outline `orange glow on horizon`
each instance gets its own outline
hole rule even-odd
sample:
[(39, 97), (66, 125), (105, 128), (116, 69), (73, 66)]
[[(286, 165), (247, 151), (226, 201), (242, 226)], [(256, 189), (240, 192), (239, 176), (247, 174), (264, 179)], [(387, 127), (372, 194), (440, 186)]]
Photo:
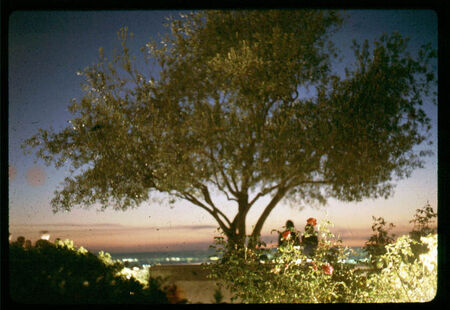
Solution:
[[(57, 237), (62, 240), (68, 239), (73, 240), (77, 247), (83, 246), (83, 247), (93, 251), (130, 252), (165, 251), (200, 249), (207, 250), (209, 246), (213, 244), (213, 238), (219, 234), (213, 229), (209, 228), (195, 229), (184, 228), (180, 229), (175, 228), (133, 227), (126, 226), (114, 228), (78, 228), (66, 229), (59, 227), (49, 228), (47, 235), (52, 236), (50, 241), (54, 241)], [(359, 229), (351, 229), (340, 227), (334, 227), (329, 230), (339, 239), (342, 240), (344, 246), (355, 247), (361, 247), (373, 233), (370, 227)], [(28, 227), (21, 227), (12, 230), (12, 240), (15, 241), (18, 236), (23, 236), (28, 239), (33, 243), (40, 238), (42, 234), (37, 234), (36, 228)], [(276, 232), (270, 233), (263, 233), (262, 237), (269, 247), (276, 246), (278, 236)], [(395, 228), (392, 232), (399, 236), (407, 233), (413, 228), (408, 226), (404, 225)], [(297, 229), (301, 233), (303, 229)]]

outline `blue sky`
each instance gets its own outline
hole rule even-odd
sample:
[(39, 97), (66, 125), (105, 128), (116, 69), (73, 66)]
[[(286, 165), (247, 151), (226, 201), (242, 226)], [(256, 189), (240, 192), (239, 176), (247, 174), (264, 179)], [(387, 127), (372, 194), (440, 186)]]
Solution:
[[(9, 186), (9, 214), (10, 230), (14, 236), (21, 234), (36, 240), (39, 231), (46, 228), (51, 231), (53, 237), (73, 238), (77, 244), (94, 249), (119, 249), (138, 250), (176, 248), (182, 245), (197, 244), (200, 248), (212, 241), (216, 225), (210, 215), (189, 203), (180, 202), (173, 208), (151, 200), (137, 209), (124, 212), (110, 211), (98, 212), (94, 209), (76, 209), (69, 213), (52, 213), (49, 203), (54, 191), (68, 173), (65, 167), (59, 170), (46, 166), (32, 155), (24, 155), (20, 147), (24, 140), (37, 132), (38, 128), (48, 129), (51, 125), (56, 130), (64, 128), (72, 115), (66, 110), (72, 98), (80, 98), (82, 77), (75, 73), (98, 61), (98, 47), (103, 47), (107, 55), (118, 45), (116, 32), (125, 25), (135, 36), (131, 46), (137, 55), (150, 37), (154, 38), (168, 30), (161, 25), (169, 14), (177, 15), (177, 11), (18, 11), (11, 15), (9, 23), (9, 77), (9, 164), (17, 171)], [(395, 195), (387, 200), (365, 200), (359, 203), (346, 203), (330, 200), (327, 207), (320, 210), (308, 207), (302, 210), (283, 203), (275, 209), (262, 232), (268, 234), (272, 228), (280, 228), (289, 217), (301, 230), (307, 217), (314, 216), (321, 220), (327, 216), (336, 225), (335, 229), (349, 240), (361, 240), (369, 233), (373, 215), (384, 216), (386, 220), (394, 222), (400, 229), (407, 226), (416, 209), (422, 207), (428, 200), (437, 210), (437, 107), (427, 101), (424, 108), (432, 121), (432, 135), (434, 155), (427, 158), (425, 168), (415, 171), (410, 179), (398, 182)], [(353, 61), (350, 49), (352, 39), (371, 41), (382, 34), (397, 31), (410, 38), (410, 49), (412, 53), (423, 43), (430, 42), (437, 49), (437, 15), (432, 11), (410, 10), (348, 10), (349, 17), (340, 31), (334, 35), (333, 39), (344, 57), (343, 62), (335, 65), (338, 70)], [(249, 215), (249, 228), (253, 224), (252, 219), (263, 209), (263, 199)]]

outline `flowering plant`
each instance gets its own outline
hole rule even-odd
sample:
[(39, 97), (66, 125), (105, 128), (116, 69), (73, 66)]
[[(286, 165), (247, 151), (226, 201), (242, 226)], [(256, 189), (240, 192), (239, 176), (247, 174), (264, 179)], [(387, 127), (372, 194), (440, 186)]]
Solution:
[(355, 294), (354, 283), (359, 283), (360, 274), (354, 271), (354, 267), (344, 263), (350, 254), (350, 249), (342, 246), (341, 241), (332, 234), (328, 229), (330, 222), (326, 222), (319, 226), (319, 233), (321, 241), (313, 257), (306, 256), (303, 252), (302, 246), (294, 246), (294, 240), (289, 240), (282, 246), (276, 249), (271, 249), (261, 246), (255, 248), (243, 247), (230, 247), (223, 237), (216, 237), (216, 243), (212, 246), (223, 258), (217, 263), (205, 265), (210, 273), (210, 278), (217, 279), (231, 291), (234, 296), (233, 299), (244, 303), (312, 303), (347, 302), (353, 300)]
[(282, 234), (282, 238), (286, 240), (289, 240), (291, 236), (291, 232), (289, 231), (284, 231)]
[(312, 218), (308, 218), (307, 221), (307, 225), (315, 226), (317, 225), (317, 221), (316, 219), (311, 217)]
[(329, 263), (325, 263), (327, 264), (322, 265), (322, 270), (323, 270), (325, 274), (330, 275), (332, 275), (334, 269)]
[(329, 303), (333, 302), (350, 303), (397, 302), (422, 302), (431, 300), (435, 296), (437, 287), (437, 234), (432, 234), (421, 238), (421, 242), (426, 245), (429, 251), (420, 255), (418, 260), (410, 260), (414, 254), (412, 249), (416, 241), (405, 235), (385, 247), (387, 252), (379, 257), (385, 267), (380, 270), (370, 269), (372, 265), (365, 266), (356, 266), (346, 262), (351, 254), (351, 250), (341, 245), (341, 241), (328, 230), (329, 222), (317, 226), (320, 240), (316, 253), (311, 257), (304, 256), (302, 246), (295, 246), (293, 240), (289, 240), (277, 249), (268, 249), (261, 241), (256, 248), (242, 247), (230, 247), (223, 237), (217, 237), (214, 247), (223, 257), (218, 263), (206, 265), (210, 278), (220, 280), (219, 284), (226, 286), (233, 295), (232, 299), (245, 303)]
[(437, 234), (431, 234), (426, 237), (422, 237), (421, 240), (429, 248), (428, 252), (420, 255), (418, 260), (410, 260), (414, 256), (413, 247), (416, 241), (407, 235), (399, 237), (396, 242), (386, 246), (386, 254), (380, 256), (386, 266), (380, 272), (376, 272), (370, 275), (368, 279), (368, 285), (372, 287), (378, 294), (368, 294), (361, 299), (362, 302), (426, 302), (432, 300), (436, 294), (437, 288)]

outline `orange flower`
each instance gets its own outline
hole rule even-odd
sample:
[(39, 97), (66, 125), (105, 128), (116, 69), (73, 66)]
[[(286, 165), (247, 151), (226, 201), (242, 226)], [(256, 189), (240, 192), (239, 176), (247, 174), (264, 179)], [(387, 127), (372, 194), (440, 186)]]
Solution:
[(311, 217), (312, 218), (308, 218), (307, 220), (307, 224), (309, 225), (316, 226), (317, 222), (317, 221), (316, 219)]
[(327, 264), (322, 265), (322, 270), (323, 270), (325, 274), (329, 275), (333, 275), (332, 274), (334, 270), (334, 269), (331, 265), (327, 263)]
[(290, 239), (291, 234), (290, 231), (285, 231), (282, 233), (282, 237), (287, 240)]

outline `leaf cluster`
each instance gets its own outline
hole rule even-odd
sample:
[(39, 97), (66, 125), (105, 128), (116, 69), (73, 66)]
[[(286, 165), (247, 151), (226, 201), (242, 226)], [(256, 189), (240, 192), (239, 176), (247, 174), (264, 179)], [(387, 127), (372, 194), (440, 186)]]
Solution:
[(384, 267), (383, 262), (379, 257), (386, 253), (386, 246), (394, 242), (395, 240), (395, 235), (388, 232), (396, 226), (392, 223), (386, 223), (385, 219), (381, 217), (373, 217), (374, 223), (372, 226), (372, 230), (376, 233), (370, 237), (363, 248), (370, 256), (370, 262), (373, 267), (380, 269)]
[[(414, 256), (407, 258), (412, 262), (418, 259), (421, 254), (428, 253), (430, 249), (427, 246), (421, 239), (430, 235), (431, 234), (436, 234), (436, 227), (432, 226), (434, 219), (437, 218), (437, 214), (428, 202), (427, 202), (424, 207), (417, 209), (413, 219), (409, 222), (414, 224), (413, 228), (409, 233), (409, 237), (412, 239), (410, 247)], [(391, 234), (388, 232), (396, 226), (392, 223), (387, 223), (383, 217), (373, 217), (374, 223), (372, 226), (372, 230), (376, 233), (370, 237), (363, 248), (370, 257), (370, 263), (374, 268), (379, 270), (382, 268), (386, 267), (385, 262), (381, 257), (387, 252), (387, 246), (394, 243), (396, 238), (395, 234)]]
[(217, 237), (214, 246), (223, 257), (218, 263), (204, 265), (212, 278), (217, 279), (232, 292), (234, 301), (245, 303), (364, 303), (427, 302), (434, 298), (437, 288), (437, 234), (425, 236), (420, 241), (427, 245), (427, 251), (421, 254), (417, 260), (410, 260), (414, 256), (412, 248), (416, 241), (405, 235), (386, 245), (384, 253), (378, 256), (385, 265), (377, 272), (373, 272), (362, 265), (354, 265), (347, 262), (351, 252), (340, 244), (340, 240), (328, 230), (329, 223), (322, 223), (319, 230), (321, 241), (315, 255), (309, 259), (302, 252), (302, 247), (294, 246), (292, 241), (274, 250), (261, 247), (252, 248), (231, 246), (221, 237)]
[[(293, 240), (289, 240), (277, 249), (267, 249), (262, 241), (256, 248), (230, 246), (222, 237), (217, 237), (216, 242), (213, 246), (222, 257), (219, 263), (205, 265), (211, 277), (220, 280), (233, 294), (233, 300), (245, 303), (318, 303), (347, 302), (353, 299), (356, 294), (355, 286), (363, 283), (365, 279), (349, 265), (344, 263), (351, 253), (350, 249), (343, 247), (340, 242), (328, 229), (329, 223), (322, 223), (319, 230), (321, 241), (313, 257), (309, 258), (302, 251), (302, 246), (295, 246)], [(332, 269), (331, 274), (324, 272), (330, 265)]]
[[(369, 286), (377, 293), (372, 295), (367, 299), (371, 302), (383, 303), (388, 302), (426, 302), (430, 301), (435, 297), (437, 290), (437, 234), (431, 234), (421, 240), (427, 247), (427, 251), (421, 254), (417, 260), (412, 260), (414, 256), (412, 245), (418, 242), (405, 235), (398, 238), (395, 243), (389, 244), (386, 248), (386, 253), (380, 257), (385, 261), (386, 267), (379, 273), (372, 274), (368, 281)], [(368, 302), (364, 299), (363, 302)]]
[(98, 257), (81, 247), (75, 248), (73, 242), (69, 240), (52, 243), (45, 240), (40, 240), (33, 246), (25, 247), (19, 242), (11, 243), (9, 251), (9, 290), (11, 298), (16, 302), (22, 304), (122, 304), (151, 303), (168, 303), (166, 295), (162, 288), (154, 285), (154, 280), (150, 286), (145, 286), (133, 277), (128, 279), (119, 272), (125, 267), (120, 261), (113, 261), (108, 253), (100, 252)]

